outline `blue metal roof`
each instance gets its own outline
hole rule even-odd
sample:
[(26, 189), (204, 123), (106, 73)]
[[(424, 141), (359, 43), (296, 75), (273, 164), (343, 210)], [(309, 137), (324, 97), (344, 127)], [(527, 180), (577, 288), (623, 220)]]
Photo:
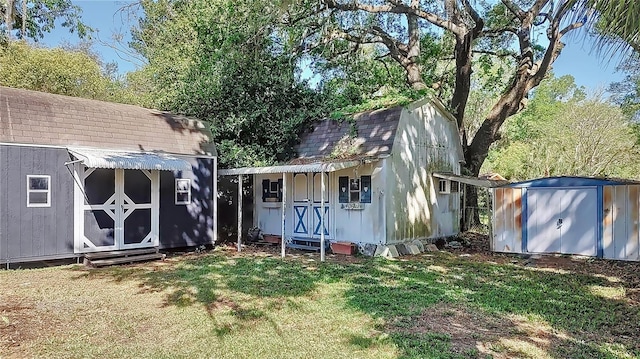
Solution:
[(592, 186), (615, 185), (635, 184), (639, 184), (640, 182), (634, 180), (626, 179), (603, 178), (587, 177), (558, 176), (560, 177), (549, 177), (529, 180), (510, 184), (503, 186), (504, 187), (524, 188), (547, 187), (579, 187)]

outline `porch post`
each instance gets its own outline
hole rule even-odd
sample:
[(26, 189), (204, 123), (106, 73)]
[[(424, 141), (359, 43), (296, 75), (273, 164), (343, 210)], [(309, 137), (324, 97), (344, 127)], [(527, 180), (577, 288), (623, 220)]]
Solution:
[(325, 262), (325, 234), (324, 232), (325, 226), (325, 181), (324, 172), (320, 172), (321, 176), (321, 205), (320, 212), (321, 210), (320, 223), (321, 239), (320, 244), (321, 262)]
[(285, 246), (286, 244), (285, 233), (286, 225), (285, 227), (286, 219), (286, 214), (287, 192), (287, 186), (286, 173), (283, 173), (282, 204), (282, 220), (281, 231), (282, 229), (281, 236), (281, 257), (284, 258), (285, 256)]
[(243, 177), (240, 173), (240, 175), (238, 175), (238, 223), (237, 246), (237, 251), (240, 252), (241, 250), (242, 228), (242, 217), (243, 187)]
[(212, 245), (218, 244), (218, 206), (217, 201), (218, 193), (218, 189), (217, 185), (218, 181), (217, 160), (217, 157), (213, 157), (212, 180), (212, 184), (213, 192), (212, 196), (213, 222), (213, 241)]

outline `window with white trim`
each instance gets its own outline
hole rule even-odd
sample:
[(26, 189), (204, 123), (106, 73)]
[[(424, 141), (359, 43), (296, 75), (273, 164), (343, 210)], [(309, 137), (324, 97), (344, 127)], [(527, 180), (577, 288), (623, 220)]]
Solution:
[(175, 180), (175, 205), (184, 205), (191, 204), (191, 179), (184, 179), (180, 178)]
[(51, 207), (51, 179), (49, 175), (27, 175), (27, 207)]
[(443, 194), (447, 194), (450, 193), (449, 181), (445, 179), (439, 179), (438, 184), (438, 189), (439, 193)]
[(359, 177), (340, 176), (338, 180), (339, 188), (339, 203), (371, 203), (371, 175), (364, 175)]

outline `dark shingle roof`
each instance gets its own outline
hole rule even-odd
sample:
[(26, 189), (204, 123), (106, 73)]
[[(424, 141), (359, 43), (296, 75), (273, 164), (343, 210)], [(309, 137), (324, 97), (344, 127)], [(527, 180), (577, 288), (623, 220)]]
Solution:
[[(373, 157), (391, 153), (392, 148), (403, 107), (399, 106), (393, 108), (364, 112), (354, 116), (354, 121), (339, 121), (328, 119), (315, 123), (311, 131), (303, 134), (300, 143), (295, 147), (298, 157), (295, 161), (301, 161), (315, 159)], [(348, 138), (352, 134), (356, 135), (353, 139)]]
[(172, 114), (131, 105), (113, 103), (5, 87), (0, 87), (0, 142), (65, 146), (83, 146), (108, 149), (159, 151), (181, 154), (215, 154), (215, 149), (209, 142), (210, 137), (201, 122)]

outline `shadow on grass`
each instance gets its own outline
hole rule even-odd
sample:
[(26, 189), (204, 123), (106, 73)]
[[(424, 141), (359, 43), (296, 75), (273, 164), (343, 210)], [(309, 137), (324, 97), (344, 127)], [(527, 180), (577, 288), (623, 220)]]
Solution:
[[(215, 309), (226, 308), (239, 321), (249, 323), (264, 319), (269, 310), (288, 308), (296, 309), (296, 297), (313, 298), (314, 291), (320, 283), (347, 282), (347, 289), (343, 294), (348, 307), (383, 320), (379, 331), (386, 333), (383, 338), (352, 337), (346, 339), (354, 346), (364, 348), (391, 342), (401, 350), (403, 358), (455, 358), (480, 357), (484, 354), (472, 346), (457, 346), (455, 332), (424, 327), (421, 323), (429, 323), (431, 308), (462, 308), (480, 315), (472, 318), (480, 323), (457, 323), (475, 329), (483, 329), (497, 343), (519, 340), (525, 349), (494, 345), (490, 350), (511, 356), (533, 356), (525, 347), (537, 348), (553, 358), (614, 358), (639, 356), (640, 351), (638, 323), (640, 319), (638, 307), (621, 298), (605, 298), (592, 289), (619, 286), (601, 277), (572, 273), (556, 273), (533, 270), (510, 264), (494, 264), (463, 259), (443, 253), (435, 256), (417, 257), (410, 261), (388, 261), (373, 259), (354, 264), (326, 263), (322, 264), (266, 257), (227, 257), (223, 254), (214, 254), (193, 260), (184, 260), (172, 266), (150, 270), (146, 267), (117, 267), (83, 272), (82, 277), (111, 279), (115, 281), (138, 281), (142, 291), (167, 291), (165, 305), (178, 306), (203, 305), (213, 314)], [(541, 342), (521, 327), (525, 319), (518, 321), (514, 316), (548, 324), (551, 328)], [(229, 334), (233, 329), (228, 323), (219, 325), (218, 335)], [(221, 297), (222, 291), (231, 291), (247, 301)], [(484, 341), (481, 335), (467, 337), (472, 343)]]

